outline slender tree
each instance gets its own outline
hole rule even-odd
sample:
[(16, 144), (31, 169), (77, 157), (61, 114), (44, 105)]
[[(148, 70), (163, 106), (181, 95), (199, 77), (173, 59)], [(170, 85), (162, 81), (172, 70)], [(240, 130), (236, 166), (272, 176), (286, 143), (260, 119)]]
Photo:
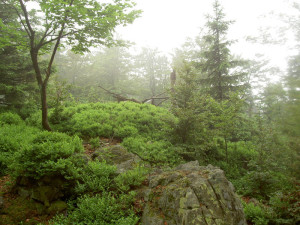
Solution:
[[(51, 130), (48, 122), (47, 103), (47, 85), (52, 72), (52, 66), (58, 49), (66, 45), (72, 46), (72, 50), (78, 53), (86, 52), (90, 47), (98, 45), (111, 45), (116, 43), (113, 39), (113, 33), (115, 28), (119, 25), (125, 25), (134, 21), (139, 15), (141, 11), (131, 10), (135, 4), (129, 0), (113, 0), (112, 3), (100, 3), (95, 0), (31, 0), (4, 0), (5, 4), (13, 8), (18, 14), (19, 20), (27, 34), (27, 45), (29, 46), (32, 64), (35, 72), (37, 82), (40, 90), (42, 110), (42, 125), (44, 129)], [(45, 53), (49, 53), (50, 57), (47, 64), (46, 69), (41, 68), (39, 57)], [(10, 31), (15, 33), (15, 27), (11, 27)], [(37, 5), (38, 9), (29, 10), (31, 7), (36, 7)], [(6, 29), (9, 31), (9, 27)]]
[(206, 25), (208, 30), (206, 35), (202, 36), (201, 47), (201, 59), (197, 63), (206, 77), (200, 81), (206, 84), (211, 95), (216, 99), (221, 101), (229, 97), (229, 91), (236, 91), (240, 85), (240, 81), (244, 74), (238, 67), (243, 64), (241, 60), (234, 60), (229, 48), (233, 41), (227, 40), (226, 36), (229, 28), (229, 25), (233, 23), (232, 21), (226, 21), (224, 12), (218, 0), (216, 0), (213, 5), (213, 15), (207, 17), (207, 21)]

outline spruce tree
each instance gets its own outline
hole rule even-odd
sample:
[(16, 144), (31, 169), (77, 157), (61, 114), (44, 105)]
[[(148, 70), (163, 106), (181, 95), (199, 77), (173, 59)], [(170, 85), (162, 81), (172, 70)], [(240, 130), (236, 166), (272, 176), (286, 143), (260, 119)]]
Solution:
[(228, 27), (234, 22), (225, 20), (225, 15), (221, 6), (218, 0), (216, 0), (213, 5), (213, 16), (207, 16), (207, 21), (206, 26), (208, 30), (206, 34), (202, 37), (201, 46), (201, 59), (197, 65), (201, 70), (204, 75), (204, 79), (201, 79), (201, 83), (208, 88), (209, 92), (214, 99), (221, 101), (228, 98), (229, 92), (238, 90), (242, 88), (242, 84), (241, 81), (245, 74), (241, 69), (244, 62), (241, 60), (234, 60), (229, 48), (234, 41), (227, 40)]

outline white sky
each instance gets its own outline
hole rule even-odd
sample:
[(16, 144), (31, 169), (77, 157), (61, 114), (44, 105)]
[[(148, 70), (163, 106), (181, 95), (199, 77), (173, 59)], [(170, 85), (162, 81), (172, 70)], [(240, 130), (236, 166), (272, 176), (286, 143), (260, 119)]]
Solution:
[[(125, 39), (136, 43), (137, 46), (156, 48), (167, 54), (172, 52), (175, 48), (180, 47), (188, 37), (196, 37), (206, 21), (204, 16), (211, 13), (213, 0), (136, 0), (138, 9), (142, 9), (144, 11), (141, 17), (136, 20), (133, 24), (118, 30), (118, 33)], [(229, 34), (229, 39), (240, 40), (232, 48), (233, 53), (249, 58), (254, 57), (255, 53), (264, 53), (272, 59), (273, 64), (278, 65), (282, 68), (285, 68), (286, 62), (286, 57), (292, 53), (287, 48), (287, 46), (267, 47), (263, 47), (251, 44), (244, 41), (246, 36), (258, 34), (258, 28), (264, 25), (268, 25), (278, 26), (280, 22), (271, 17), (268, 13), (272, 11), (276, 13), (284, 13), (289, 14), (291, 11), (289, 0), (219, 0), (224, 9), (227, 20), (233, 20), (236, 22), (230, 27)], [(261, 15), (267, 15), (262, 19)]]

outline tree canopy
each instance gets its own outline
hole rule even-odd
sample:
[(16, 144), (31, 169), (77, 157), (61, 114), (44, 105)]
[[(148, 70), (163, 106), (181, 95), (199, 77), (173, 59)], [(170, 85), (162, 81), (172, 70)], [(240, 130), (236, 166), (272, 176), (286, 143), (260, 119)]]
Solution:
[[(98, 45), (109, 45), (118, 44), (113, 38), (113, 33), (116, 27), (120, 25), (126, 25), (133, 22), (139, 15), (140, 11), (131, 9), (135, 6), (134, 2), (126, 0), (115, 0), (109, 3), (100, 3), (95, 0), (82, 0), (78, 1), (70, 0), (63, 1), (57, 0), (38, 0), (34, 1), (12, 0), (5, 0), (4, 3), (15, 11), (22, 26), (20, 27), (15, 24), (6, 24), (3, 28), (9, 33), (16, 34), (20, 31), (27, 34), (27, 37), (23, 37), (18, 40), (19, 46), (25, 48), (29, 47), (32, 63), (41, 95), (42, 115), (42, 124), (45, 129), (51, 130), (48, 122), (47, 101), (47, 93), (46, 88), (52, 71), (52, 67), (57, 50), (66, 45), (70, 45), (74, 52), (81, 53), (88, 51), (90, 47)], [(47, 62), (46, 68), (41, 68), (39, 57), (47, 52), (50, 56)]]

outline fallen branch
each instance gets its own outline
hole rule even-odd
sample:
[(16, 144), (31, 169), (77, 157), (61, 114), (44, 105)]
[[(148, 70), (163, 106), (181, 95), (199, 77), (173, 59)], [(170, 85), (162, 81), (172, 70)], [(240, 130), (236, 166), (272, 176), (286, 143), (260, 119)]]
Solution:
[(143, 103), (137, 100), (132, 98), (133, 99), (129, 99), (119, 94), (114, 93), (106, 89), (99, 85), (100, 88), (104, 90), (118, 100), (118, 102), (125, 101), (131, 101), (137, 103), (141, 103), (139, 104)]
[(133, 98), (130, 99), (125, 97), (125, 96), (120, 95), (110, 91), (99, 85), (98, 87), (99, 87), (118, 100), (118, 102), (125, 101), (130, 101), (141, 104), (144, 103), (145, 103), (150, 100), (163, 100), (157, 104), (159, 105), (163, 102), (169, 99), (169, 97), (158, 97), (161, 96), (163, 94), (167, 93), (165, 92), (161, 93), (153, 97), (152, 97), (145, 99), (142, 101), (137, 100)]

